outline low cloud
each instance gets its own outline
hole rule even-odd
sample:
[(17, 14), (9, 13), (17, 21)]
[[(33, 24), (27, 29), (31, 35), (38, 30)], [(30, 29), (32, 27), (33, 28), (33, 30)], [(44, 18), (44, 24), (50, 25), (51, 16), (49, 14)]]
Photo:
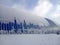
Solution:
[[(11, 0), (8, 1), (8, 3), (11, 3), (12, 4), (11, 8), (17, 9), (17, 10), (20, 10), (26, 12), (26, 13), (31, 13), (37, 15), (38, 16), (46, 17), (46, 18), (52, 19), (53, 21), (57, 22), (58, 24), (60, 24), (60, 20), (59, 19), (60, 19), (60, 2), (58, 1), (56, 2), (56, 0), (54, 0), (55, 2), (52, 2), (50, 0), (38, 0), (37, 4), (35, 4), (33, 5), (34, 7), (31, 10), (30, 9), (27, 9), (27, 6), (29, 1), (31, 3), (32, 0), (28, 0), (28, 1), (27, 0), (20, 1), (20, 4), (19, 1), (17, 2), (13, 0), (13, 4)], [(7, 2), (2, 0), (3, 3), (6, 3)], [(31, 4), (32, 5), (33, 3)], [(55, 3), (56, 2), (56, 4)], [(9, 2), (10, 1), (10, 2)], [(26, 1), (27, 1), (27, 2)], [(29, 5), (30, 6), (30, 5)], [(35, 6), (34, 6), (35, 5)], [(51, 11), (52, 10), (52, 11)]]
[(46, 15), (50, 10), (53, 6), (49, 1), (41, 1), (39, 0), (38, 3), (37, 7), (36, 5), (34, 9), (33, 8), (34, 13), (35, 13), (39, 16), (46, 17)]
[(52, 3), (48, 0), (39, 0), (38, 3), (33, 10), (33, 14), (34, 13), (38, 16), (40, 16), (48, 18), (52, 20), (58, 24), (60, 24), (60, 5), (58, 1), (56, 5), (52, 5), (54, 4)]
[(55, 10), (56, 11), (52, 13), (50, 17), (50, 18), (60, 24), (60, 5), (55, 6), (58, 8)]

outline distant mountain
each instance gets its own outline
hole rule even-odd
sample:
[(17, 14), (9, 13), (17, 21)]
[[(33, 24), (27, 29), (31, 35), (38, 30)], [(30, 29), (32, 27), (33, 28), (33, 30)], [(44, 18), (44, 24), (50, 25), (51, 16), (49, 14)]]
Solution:
[(56, 25), (54, 22), (49, 19), (41, 17), (39, 17), (36, 15), (31, 14), (26, 12), (15, 9), (3, 6), (0, 6), (0, 20), (4, 20), (6, 22), (15, 20), (14, 19), (15, 16), (18, 23), (19, 22), (25, 20), (28, 22), (30, 22), (38, 24), (41, 26), (48, 26), (53, 24)]
[[(43, 17), (39, 17), (39, 16), (28, 13), (20, 10), (17, 10), (17, 9), (9, 8), (10, 7), (0, 6), (0, 22), (1, 24), (0, 25), (1, 30), (4, 30), (4, 31), (2, 31), (2, 32), (5, 32), (5, 31), (8, 30), (8, 32), (11, 32), (11, 31), (16, 33), (19, 32), (19, 31), (23, 33), (35, 33), (36, 34), (36, 33), (45, 33), (48, 32), (49, 33), (49, 32), (52, 33), (53, 32), (53, 33), (56, 33), (59, 29), (57, 28), (56, 30), (55, 28), (58, 26), (52, 20)], [(9, 27), (7, 29), (5, 27)], [(5, 27), (4, 27), (4, 24), (5, 24)], [(8, 26), (6, 26), (8, 24)], [(18, 30), (18, 31), (15, 31)], [(56, 32), (53, 31), (56, 31)], [(3, 26), (2, 25), (3, 25)], [(2, 28), (1, 27), (2, 27)], [(6, 30), (5, 29), (6, 29)], [(1, 33), (1, 32), (0, 32)], [(7, 32), (6, 32), (7, 33)], [(59, 33), (60, 33), (60, 32)]]

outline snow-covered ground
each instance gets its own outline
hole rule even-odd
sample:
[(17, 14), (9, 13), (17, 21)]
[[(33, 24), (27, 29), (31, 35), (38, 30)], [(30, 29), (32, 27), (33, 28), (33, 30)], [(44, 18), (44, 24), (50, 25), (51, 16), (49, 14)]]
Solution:
[(52, 34), (17, 34), (19, 35), (15, 34), (11, 34), (13, 35), (7, 34), (9, 35), (0, 35), (0, 45), (60, 45), (60, 35)]

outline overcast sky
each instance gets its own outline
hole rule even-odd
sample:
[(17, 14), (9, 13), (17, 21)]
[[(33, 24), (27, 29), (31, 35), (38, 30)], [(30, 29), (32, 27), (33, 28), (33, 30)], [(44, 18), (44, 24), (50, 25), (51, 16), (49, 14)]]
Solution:
[(51, 19), (59, 24), (60, 24), (60, 0), (0, 0), (0, 5), (8, 6), (9, 7), (21, 10), (23, 10), (23, 11), (32, 13), (38, 16), (46, 17)]

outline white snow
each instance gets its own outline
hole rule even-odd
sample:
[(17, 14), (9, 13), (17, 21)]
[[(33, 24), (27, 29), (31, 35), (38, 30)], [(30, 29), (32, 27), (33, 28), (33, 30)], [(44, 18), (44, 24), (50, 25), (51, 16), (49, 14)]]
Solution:
[(0, 35), (0, 45), (60, 45), (60, 35), (54, 34), (17, 34), (19, 35), (15, 34), (11, 34), (13, 35), (8, 34), (6, 35)]

